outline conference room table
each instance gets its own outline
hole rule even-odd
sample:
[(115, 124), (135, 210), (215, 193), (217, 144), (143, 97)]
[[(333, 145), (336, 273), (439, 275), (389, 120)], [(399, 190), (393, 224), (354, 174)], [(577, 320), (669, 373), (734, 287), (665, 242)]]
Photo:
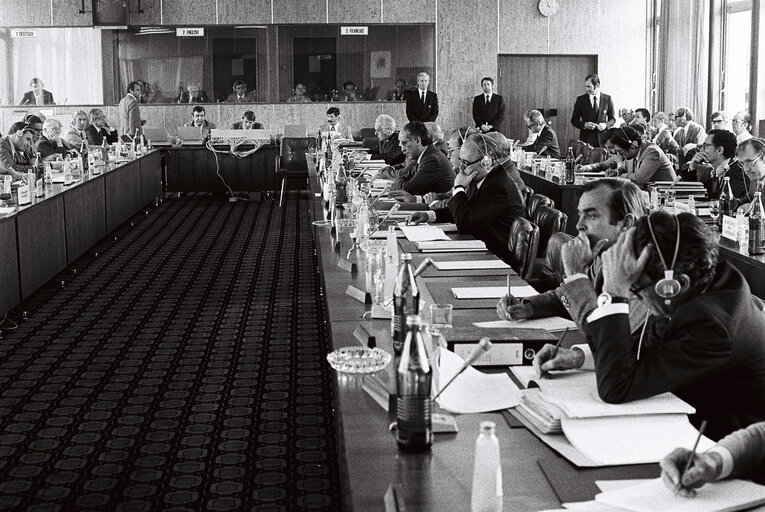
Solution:
[[(387, 507), (384, 497), (392, 485), (408, 510), (427, 511), (470, 510), (474, 447), (481, 421), (495, 421), (500, 448), (503, 474), (504, 510), (533, 511), (560, 507), (559, 493), (567, 488), (576, 495), (562, 495), (566, 498), (592, 499), (597, 492), (594, 480), (635, 477), (635, 466), (626, 473), (619, 468), (578, 469), (553, 451), (513, 418), (500, 412), (455, 415), (459, 433), (437, 433), (431, 450), (423, 454), (411, 454), (399, 450), (389, 426), (393, 419), (373, 397), (363, 389), (370, 376), (336, 373), (338, 396), (338, 415), (347, 466), (347, 494), (354, 510), (365, 511), (396, 510)], [(334, 348), (366, 344), (373, 336), (376, 346), (391, 352), (389, 320), (363, 318), (370, 308), (367, 295), (353, 294), (354, 290), (365, 290), (368, 284), (366, 255), (351, 242), (350, 228), (333, 229), (329, 226), (315, 226), (315, 230), (320, 249), (321, 267), (326, 285)], [(445, 287), (505, 283), (509, 272), (513, 286), (525, 284), (513, 270), (456, 270), (456, 276), (430, 267), (418, 278), (421, 294), (420, 310), (425, 322), (429, 321), (428, 306), (441, 299)], [(478, 300), (479, 304), (455, 306), (453, 321), (455, 327), (470, 326), (472, 322), (496, 320), (495, 300)], [(413, 263), (417, 266), (426, 256), (442, 260), (496, 259), (490, 252), (413, 254)], [(328, 213), (315, 185), (313, 219), (320, 220), (328, 218)], [(659, 476), (658, 464), (637, 467), (640, 477)], [(561, 476), (561, 486), (556, 490), (546, 481), (545, 472)], [(399, 251), (413, 250), (412, 242), (399, 238)], [(389, 364), (381, 381), (391, 382), (395, 369)], [(577, 334), (566, 337), (565, 346), (583, 341)], [(537, 336), (548, 336), (552, 344), (559, 335), (537, 330)]]

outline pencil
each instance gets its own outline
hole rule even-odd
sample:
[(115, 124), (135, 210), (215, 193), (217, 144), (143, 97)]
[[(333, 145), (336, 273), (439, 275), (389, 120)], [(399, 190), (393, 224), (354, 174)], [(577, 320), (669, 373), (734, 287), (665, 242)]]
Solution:
[[(554, 347), (553, 352), (550, 358), (550, 360), (554, 359), (557, 355), (559, 349), (563, 340), (566, 336), (570, 328), (566, 327), (562, 335), (556, 343)], [(541, 376), (540, 374), (540, 379), (543, 378), (549, 374), (542, 372)]]
[(702, 421), (702, 422), (698, 432), (698, 435), (690, 455), (682, 471), (679, 475), (677, 485), (675, 489), (676, 494), (682, 486), (682, 480), (683, 476), (691, 467), (693, 463), (700, 440), (707, 425), (707, 420)]
[(509, 273), (507, 276), (507, 292), (509, 300), (512, 296), (511, 289), (511, 277)]

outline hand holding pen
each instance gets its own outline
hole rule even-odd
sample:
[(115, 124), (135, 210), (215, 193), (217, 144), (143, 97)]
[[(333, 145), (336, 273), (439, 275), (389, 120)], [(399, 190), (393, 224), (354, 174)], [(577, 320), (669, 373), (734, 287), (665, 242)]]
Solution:
[(708, 423), (703, 420), (695, 444), (692, 450), (681, 448), (675, 449), (660, 462), (662, 480), (666, 486), (677, 494), (684, 497), (694, 497), (698, 488), (709, 482), (717, 480), (722, 470), (722, 456), (715, 452), (696, 453), (700, 439)]
[(569, 331), (568, 327), (555, 345), (547, 344), (538, 352), (533, 361), (533, 365), (537, 374), (541, 378), (547, 377), (547, 372), (554, 370), (567, 370), (580, 368), (584, 363), (584, 353), (578, 349), (570, 349), (560, 346)]

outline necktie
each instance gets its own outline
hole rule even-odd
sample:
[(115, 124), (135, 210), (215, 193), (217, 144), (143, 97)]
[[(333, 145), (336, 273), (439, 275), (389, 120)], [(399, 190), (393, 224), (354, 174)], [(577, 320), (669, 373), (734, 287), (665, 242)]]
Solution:
[(593, 96), (593, 108), (597, 117), (598, 111), (598, 105), (597, 96)]
[(489, 105), (490, 101), (489, 99), (489, 95), (485, 95), (485, 104), (488, 105)]
[(423, 104), (425, 104), (425, 101), (426, 93), (423, 91), (421, 95)]

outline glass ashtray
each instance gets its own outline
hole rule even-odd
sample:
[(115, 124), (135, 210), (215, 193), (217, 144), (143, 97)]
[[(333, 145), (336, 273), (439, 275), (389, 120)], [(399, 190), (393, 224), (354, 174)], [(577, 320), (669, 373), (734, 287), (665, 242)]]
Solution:
[(368, 254), (377, 254), (381, 253), (386, 252), (387, 248), (387, 240), (383, 239), (368, 239), (361, 242), (359, 246), (361, 250)]
[(371, 349), (366, 347), (343, 347), (332, 352), (327, 355), (327, 359), (330, 364), (336, 371), (344, 373), (363, 374), (373, 373), (381, 370), (387, 366), (391, 359), (390, 354), (378, 348)]
[(339, 218), (335, 220), (335, 224), (337, 228), (342, 229), (353, 227), (354, 227), (356, 223), (354, 219), (350, 218)]

